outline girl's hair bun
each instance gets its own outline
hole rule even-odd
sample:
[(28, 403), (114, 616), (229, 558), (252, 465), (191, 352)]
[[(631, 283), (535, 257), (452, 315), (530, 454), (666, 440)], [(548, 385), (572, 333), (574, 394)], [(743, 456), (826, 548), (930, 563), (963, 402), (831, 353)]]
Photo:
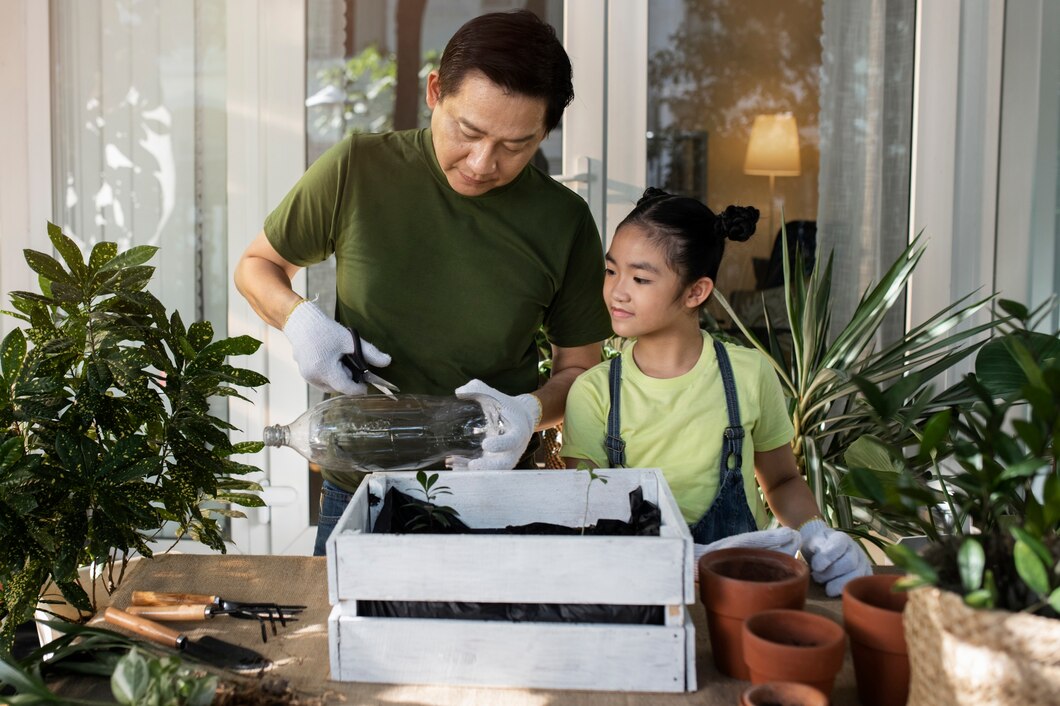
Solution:
[(749, 239), (755, 232), (760, 213), (758, 209), (750, 206), (740, 206), (730, 205), (722, 213), (718, 215), (715, 221), (715, 234), (719, 237), (741, 242)]
[(670, 198), (672, 195), (661, 189), (654, 187), (648, 187), (643, 193), (636, 205), (639, 207), (649, 204), (650, 202), (662, 200), (666, 198)]

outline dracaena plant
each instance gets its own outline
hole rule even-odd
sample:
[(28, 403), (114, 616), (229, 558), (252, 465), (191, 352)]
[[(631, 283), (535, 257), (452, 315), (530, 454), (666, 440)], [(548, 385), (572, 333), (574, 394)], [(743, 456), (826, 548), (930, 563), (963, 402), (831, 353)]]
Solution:
[[(1006, 317), (991, 317), (987, 322), (970, 325), (965, 322), (992, 303), (993, 297), (963, 297), (893, 341), (880, 344), (880, 328), (888, 312), (899, 300), (925, 249), (919, 237), (910, 244), (875, 285), (862, 295), (852, 316), (832, 335), (832, 298), (848, 294), (832, 292), (832, 259), (822, 268), (819, 260), (807, 278), (798, 252), (794, 268), (789, 266), (786, 235), (782, 235), (786, 310), (791, 342), (791, 356), (784, 354), (777, 335), (786, 323), (774, 320), (766, 309), (768, 338), (763, 343), (742, 322), (721, 294), (716, 292), (719, 302), (747, 339), (772, 361), (785, 391), (794, 428), (793, 450), (799, 467), (831, 525), (863, 539), (881, 545), (889, 538), (915, 533), (916, 526), (904, 518), (882, 519), (869, 511), (862, 500), (847, 493), (849, 469), (842, 455), (853, 442), (869, 433), (897, 447), (916, 441), (910, 426), (951, 405), (970, 405), (975, 396), (961, 383), (937, 393), (930, 381), (974, 353), (982, 345), (983, 335), (996, 327)], [(875, 415), (858, 380), (887, 388), (887, 415)]]
[(50, 223), (49, 235), (58, 257), (26, 249), (25, 261), (39, 276), (40, 292), (10, 292), (11, 312), (25, 326), (9, 333), (0, 345), (0, 584), (2, 588), (0, 651), (9, 646), (15, 625), (30, 617), (44, 585), (54, 582), (68, 603), (89, 612), (95, 606), (95, 581), (88, 592), (79, 582), (78, 567), (94, 565), (108, 591), (119, 583), (130, 555), (152, 556), (151, 544), (165, 525), (224, 553), (222, 516), (243, 516), (231, 505), (260, 506), (259, 485), (240, 477), (258, 468), (232, 460), (232, 456), (260, 451), (260, 442), (232, 443), (227, 432), (235, 428), (219, 417), (211, 404), (268, 382), (261, 374), (228, 364), (228, 357), (252, 354), (261, 343), (248, 336), (216, 339), (210, 322), (184, 323), (178, 313), (168, 314), (159, 300), (146, 289), (155, 269), (146, 264), (158, 248), (141, 245), (120, 253), (115, 243), (99, 242), (86, 260), (77, 244)]
[[(916, 524), (929, 541), (918, 555), (905, 545), (887, 546), (887, 554), (910, 573), (905, 586), (929, 584), (961, 594), (969, 605), (1060, 617), (1060, 476), (1057, 469), (1057, 451), (1060, 446), (1060, 339), (1028, 328), (1029, 314), (1019, 305), (1006, 301), (1006, 307), (1017, 315), (1017, 323), (979, 350), (974, 373), (965, 377), (966, 386), (976, 398), (974, 405), (944, 409), (934, 414), (921, 428), (912, 429), (920, 441), (909, 452), (869, 436), (861, 439), (846, 452), (855, 490), (875, 512)], [(886, 413), (881, 390), (872, 395), (879, 412)], [(937, 514), (928, 508), (941, 508), (950, 520), (940, 527)], [(912, 471), (926, 466), (930, 472)]]

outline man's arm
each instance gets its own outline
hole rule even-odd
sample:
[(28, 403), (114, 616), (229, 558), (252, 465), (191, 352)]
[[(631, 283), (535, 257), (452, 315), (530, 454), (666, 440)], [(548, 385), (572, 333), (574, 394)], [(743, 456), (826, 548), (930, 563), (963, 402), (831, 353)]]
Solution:
[(576, 377), (601, 361), (602, 342), (582, 346), (567, 348), (553, 346), (552, 369), (550, 379), (533, 394), (541, 401), (542, 413), (537, 429), (549, 428), (562, 421), (568, 392)]
[(283, 330), (287, 316), (302, 299), (291, 287), (291, 278), (302, 268), (289, 262), (276, 251), (262, 231), (246, 249), (235, 268), (234, 281), (237, 288), (260, 318), (277, 329)]

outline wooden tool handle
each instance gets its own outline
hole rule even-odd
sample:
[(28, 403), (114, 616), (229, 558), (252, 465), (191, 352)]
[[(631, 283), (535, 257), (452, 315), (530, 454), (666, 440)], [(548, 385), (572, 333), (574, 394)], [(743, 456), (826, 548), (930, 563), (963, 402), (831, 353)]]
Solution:
[(127, 608), (127, 613), (158, 621), (201, 621), (211, 617), (208, 612), (211, 606), (190, 604), (191, 605), (132, 605)]
[(217, 604), (217, 596), (201, 594), (176, 593), (141, 591), (132, 591), (132, 605), (147, 606), (152, 606), (186, 604)]
[(103, 616), (104, 620), (160, 644), (171, 648), (180, 649), (183, 641), (183, 635), (177, 631), (142, 617), (133, 615), (113, 607), (107, 607), (104, 611)]

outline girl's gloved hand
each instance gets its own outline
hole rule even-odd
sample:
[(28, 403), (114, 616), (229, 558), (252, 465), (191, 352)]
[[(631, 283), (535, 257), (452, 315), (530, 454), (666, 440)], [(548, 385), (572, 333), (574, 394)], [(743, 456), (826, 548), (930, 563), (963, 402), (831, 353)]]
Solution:
[(694, 544), (694, 571), (695, 577), (698, 581), (698, 561), (703, 555), (719, 549), (734, 548), (751, 548), (771, 550), (793, 556), (800, 550), (801, 538), (799, 531), (785, 527), (779, 527), (772, 529), (755, 531), (735, 535), (707, 544)]
[(497, 391), (476, 378), (455, 390), (456, 397), (468, 399), (481, 403), (488, 417), (492, 416), (490, 406), (495, 409), (503, 426), (503, 434), (492, 428), (482, 443), (483, 452), (480, 457), (469, 461), (465, 459), (451, 459), (453, 468), (466, 468), (470, 470), (508, 470), (514, 468), (523, 454), (542, 415), (541, 403), (533, 394), (524, 394), (513, 397)]
[[(291, 344), (294, 358), (302, 376), (308, 383), (326, 392), (350, 395), (365, 395), (367, 385), (353, 381), (351, 372), (341, 363), (341, 356), (355, 352), (353, 338), (349, 330), (328, 316), (312, 302), (305, 300), (292, 309), (283, 328), (283, 332)], [(392, 358), (362, 338), (361, 347), (365, 362), (374, 367), (384, 367), (390, 364)]]
[(831, 528), (821, 519), (815, 519), (803, 524), (799, 531), (802, 538), (801, 550), (810, 567), (812, 578), (817, 582), (825, 585), (827, 595), (833, 597), (841, 595), (844, 585), (854, 578), (871, 574), (872, 570), (871, 563), (863, 550), (849, 535)]

